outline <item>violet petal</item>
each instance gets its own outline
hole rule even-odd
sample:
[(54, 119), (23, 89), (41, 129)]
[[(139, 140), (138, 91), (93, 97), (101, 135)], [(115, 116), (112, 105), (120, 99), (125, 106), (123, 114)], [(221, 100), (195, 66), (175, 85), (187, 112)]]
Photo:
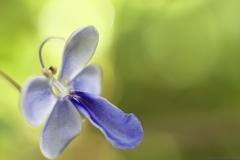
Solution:
[(91, 64), (86, 67), (73, 78), (69, 84), (70, 88), (69, 86), (70, 91), (78, 91), (90, 93), (95, 95), (99, 95), (101, 94), (102, 78), (102, 74), (100, 66), (99, 66), (95, 64)]
[(37, 126), (43, 123), (49, 115), (51, 111), (53, 106), (56, 102), (56, 99), (53, 93), (52, 94), (52, 89), (50, 80), (44, 76), (40, 75), (38, 75), (32, 77), (28, 79), (26, 83), (23, 85), (20, 99), (21, 109), (24, 116), (26, 120), (29, 124), (33, 126)]
[(65, 84), (76, 74), (81, 70), (83, 69), (83, 68), (93, 55), (97, 45), (99, 36), (98, 35), (98, 31), (92, 26), (86, 26), (88, 27), (81, 28), (72, 33), (70, 37), (68, 39), (65, 45), (65, 47), (63, 52), (62, 65), (58, 80)]
[(80, 134), (82, 128), (82, 124), (79, 112), (77, 110), (74, 106), (69, 100), (67, 96), (63, 98), (59, 99), (54, 107), (52, 112), (42, 132), (40, 140), (40, 146), (41, 150), (44, 155), (45, 156), (50, 159), (53, 159), (60, 155), (64, 149), (70, 142), (75, 137)]
[(79, 111), (82, 114), (89, 119), (92, 124), (96, 127), (100, 129), (106, 138), (114, 147), (124, 149), (130, 149), (136, 147), (140, 142), (142, 138), (143, 134), (142, 126), (140, 122), (135, 115), (131, 114), (126, 114), (105, 99), (101, 97), (86, 93), (82, 92), (74, 92), (73, 95), (74, 98), (70, 97), (70, 99)]

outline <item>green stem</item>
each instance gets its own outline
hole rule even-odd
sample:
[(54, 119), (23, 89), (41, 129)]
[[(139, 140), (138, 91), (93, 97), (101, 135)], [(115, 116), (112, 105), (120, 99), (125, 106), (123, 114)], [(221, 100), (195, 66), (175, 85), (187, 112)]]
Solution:
[(21, 88), (20, 85), (7, 75), (7, 74), (0, 70), (0, 75), (13, 85), (15, 88), (21, 92)]

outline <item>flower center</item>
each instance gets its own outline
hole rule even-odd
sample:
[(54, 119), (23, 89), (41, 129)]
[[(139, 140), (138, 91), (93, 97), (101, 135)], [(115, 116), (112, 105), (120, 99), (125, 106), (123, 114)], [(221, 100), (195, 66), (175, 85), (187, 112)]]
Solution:
[(66, 87), (61, 83), (53, 77), (51, 80), (52, 80), (52, 83), (54, 87), (57, 91), (60, 97), (64, 97), (69, 95), (69, 90), (66, 88), (68, 87)]
[(64, 97), (69, 95), (69, 91), (68, 88), (61, 83), (57, 80), (55, 79), (53, 75), (56, 74), (57, 70), (55, 66), (51, 66), (51, 67), (48, 68), (50, 69), (43, 68), (42, 72), (43, 74), (44, 75), (51, 80), (53, 85), (57, 92), (60, 97)]

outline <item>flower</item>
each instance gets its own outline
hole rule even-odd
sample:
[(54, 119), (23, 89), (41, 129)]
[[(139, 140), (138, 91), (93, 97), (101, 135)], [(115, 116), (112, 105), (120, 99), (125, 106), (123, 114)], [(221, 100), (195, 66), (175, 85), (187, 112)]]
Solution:
[[(45, 68), (40, 55), (40, 59), (43, 69), (43, 75), (36, 75), (28, 79), (24, 86), (22, 88), (21, 98), (20, 99), (22, 112), (27, 122), (33, 126), (39, 126), (47, 119), (46, 123), (41, 134), (40, 141), (40, 148), (44, 156), (50, 159), (53, 159), (60, 155), (64, 149), (70, 142), (73, 139), (80, 134), (82, 127), (82, 123), (81, 116), (85, 116), (91, 123), (101, 131), (112, 146), (122, 149), (130, 149), (136, 147), (140, 142), (143, 135), (143, 131), (140, 122), (134, 114), (126, 114), (105, 99), (99, 96), (101, 93), (101, 70), (99, 66), (94, 64), (91, 64), (83, 68), (92, 56), (96, 48), (98, 41), (98, 31), (92, 26), (88, 26), (77, 30), (68, 38), (64, 49), (61, 70), (58, 79), (53, 78), (56, 72), (56, 68), (52, 66), (48, 69)], [(52, 85), (55, 89), (58, 94), (54, 94), (52, 90)]]

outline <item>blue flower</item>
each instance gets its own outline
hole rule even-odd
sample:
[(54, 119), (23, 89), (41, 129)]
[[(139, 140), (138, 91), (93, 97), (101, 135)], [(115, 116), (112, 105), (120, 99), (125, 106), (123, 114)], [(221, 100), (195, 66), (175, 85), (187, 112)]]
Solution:
[[(140, 122), (134, 114), (126, 114), (105, 99), (99, 96), (101, 93), (101, 70), (99, 66), (94, 64), (91, 64), (85, 67), (86, 63), (90, 60), (94, 53), (98, 42), (98, 31), (92, 26), (86, 26), (88, 27), (81, 28), (72, 33), (65, 45), (61, 69), (58, 79), (53, 78), (57, 68), (51, 67), (47, 70), (41, 61), (43, 68), (43, 75), (37, 75), (29, 78), (22, 88), (21, 99), (21, 106), (22, 112), (27, 122), (33, 126), (38, 126), (46, 121), (46, 123), (41, 134), (40, 141), (40, 148), (43, 154), (49, 159), (53, 159), (60, 155), (64, 149), (70, 142), (74, 138), (81, 133), (82, 125), (81, 116), (85, 116), (90, 122), (102, 132), (111, 145), (117, 148), (124, 149), (130, 149), (136, 147), (140, 142), (143, 135), (143, 131)], [(54, 94), (52, 90), (52, 85), (58, 93)]]

